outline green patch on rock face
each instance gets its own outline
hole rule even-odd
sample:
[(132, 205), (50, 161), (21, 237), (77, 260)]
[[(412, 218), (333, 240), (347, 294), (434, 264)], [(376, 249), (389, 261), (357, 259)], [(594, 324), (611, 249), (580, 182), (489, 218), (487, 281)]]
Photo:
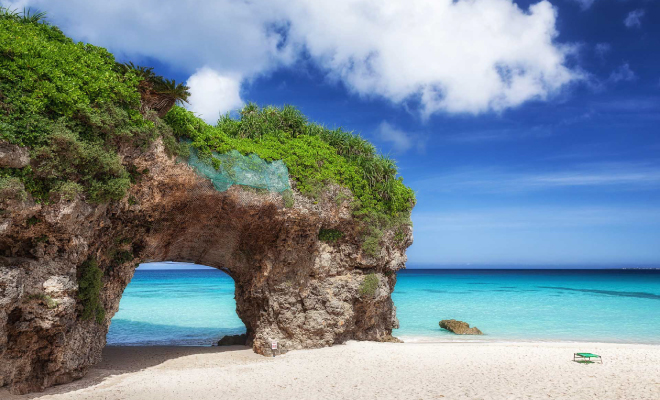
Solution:
[(78, 281), (79, 287), (78, 297), (83, 307), (81, 315), (81, 320), (89, 320), (94, 318), (97, 323), (102, 323), (105, 318), (105, 310), (101, 302), (100, 297), (101, 290), (103, 286), (102, 280), (103, 276), (103, 272), (98, 266), (95, 260), (89, 260), (81, 265), (81, 275)]
[(292, 190), (288, 189), (281, 193), (284, 203), (284, 207), (286, 208), (290, 208), (294, 206), (295, 202), (295, 201)]
[(319, 232), (318, 236), (319, 240), (327, 242), (335, 242), (343, 236), (343, 232), (340, 231), (335, 229), (321, 229)]
[(55, 309), (59, 305), (57, 301), (52, 298), (51, 296), (43, 294), (32, 294), (28, 296), (29, 301), (30, 300), (36, 300), (40, 301), (44, 304), (45, 304), (48, 309)]
[(366, 275), (363, 280), (360, 287), (359, 292), (361, 296), (370, 297), (374, 297), (379, 284), (378, 276), (374, 273), (369, 273), (371, 274)]
[(0, 177), (0, 200), (5, 199), (13, 199), (22, 201), (27, 198), (27, 194), (25, 191), (23, 183), (18, 178), (14, 177)]

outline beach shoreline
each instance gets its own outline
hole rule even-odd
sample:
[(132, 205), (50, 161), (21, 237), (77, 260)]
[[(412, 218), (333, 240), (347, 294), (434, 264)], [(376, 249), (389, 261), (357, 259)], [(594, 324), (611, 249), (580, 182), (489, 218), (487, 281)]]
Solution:
[[(381, 343), (352, 341), (345, 344), (319, 349), (294, 351), (273, 358), (260, 356), (245, 347), (176, 346), (107, 346), (103, 353), (104, 359), (81, 380), (50, 388), (44, 392), (20, 396), (11, 396), (5, 388), (0, 389), (0, 398), (10, 400), (38, 399), (42, 400), (81, 399), (193, 399), (198, 400), (222, 398), (243, 399), (313, 399), (384, 398), (399, 399), (474, 398), (507, 399), (518, 398), (547, 399), (590, 398), (596, 396), (601, 399), (660, 399), (660, 345), (647, 344), (538, 342), (435, 342)], [(579, 364), (572, 361), (574, 352), (592, 352), (603, 356), (603, 364)]]

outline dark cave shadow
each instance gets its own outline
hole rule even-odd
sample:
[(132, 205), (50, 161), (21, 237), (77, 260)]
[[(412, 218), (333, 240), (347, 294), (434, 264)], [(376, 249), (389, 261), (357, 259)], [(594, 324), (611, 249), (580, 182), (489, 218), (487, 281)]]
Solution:
[(0, 399), (7, 400), (17, 400), (38, 399), (45, 396), (60, 395), (98, 385), (108, 378), (115, 376), (139, 371), (162, 364), (170, 360), (193, 355), (243, 351), (261, 357), (252, 352), (252, 348), (245, 346), (106, 346), (103, 350), (103, 360), (98, 364), (90, 368), (87, 374), (82, 378), (69, 383), (53, 386), (43, 391), (24, 395), (11, 395), (6, 387), (0, 389)]

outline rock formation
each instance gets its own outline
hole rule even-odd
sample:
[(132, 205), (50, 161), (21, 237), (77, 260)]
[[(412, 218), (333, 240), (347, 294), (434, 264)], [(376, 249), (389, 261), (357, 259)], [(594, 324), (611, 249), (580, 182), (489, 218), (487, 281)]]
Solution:
[(0, 167), (19, 168), (23, 168), (29, 165), (30, 160), (29, 153), (26, 148), (20, 147), (20, 146), (1, 141), (0, 142)]
[[(358, 228), (349, 208), (350, 191), (330, 185), (316, 201), (293, 192), (293, 206), (279, 194), (234, 186), (224, 192), (216, 191), (208, 180), (195, 173), (188, 165), (167, 156), (160, 139), (143, 151), (130, 147), (120, 150), (123, 164), (133, 166), (134, 183), (123, 200), (94, 205), (82, 200), (80, 195), (48, 203), (36, 203), (31, 196), (0, 196), (0, 386), (8, 385), (12, 393), (27, 393), (82, 377), (89, 367), (100, 361), (110, 321), (118, 309), (121, 296), (139, 263), (153, 261), (194, 262), (224, 270), (234, 279), (237, 312), (247, 328), (247, 344), (260, 354), (271, 355), (270, 341), (278, 340), (280, 351), (328, 346), (350, 340), (389, 341), (392, 329), (399, 326), (391, 296), (396, 280), (396, 271), (405, 267), (405, 250), (412, 242), (412, 230), (384, 232), (380, 254), (373, 256), (362, 251)], [(338, 240), (319, 241), (320, 229), (336, 229), (344, 233)], [(5, 163), (21, 164), (12, 157)], [(368, 279), (368, 291), (362, 285)]]
[(448, 320), (441, 320), (438, 325), (443, 329), (450, 331), (456, 334), (465, 335), (482, 335), (483, 333), (476, 327), (470, 328), (469, 324), (465, 322), (453, 319)]

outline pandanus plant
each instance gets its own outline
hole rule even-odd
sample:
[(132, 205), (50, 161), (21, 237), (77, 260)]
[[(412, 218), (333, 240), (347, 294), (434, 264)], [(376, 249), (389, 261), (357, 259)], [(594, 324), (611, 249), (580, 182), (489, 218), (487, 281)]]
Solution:
[(15, 9), (0, 7), (0, 18), (11, 19), (19, 22), (26, 23), (46, 23), (45, 19), (46, 17), (46, 12), (34, 12), (29, 8), (24, 8), (22, 13), (20, 13)]
[(153, 110), (157, 112), (158, 116), (162, 118), (176, 104), (188, 103), (189, 95), (190, 97), (189, 87), (184, 84), (163, 77), (154, 73), (153, 68), (140, 66), (130, 63), (117, 63), (117, 71), (124, 73), (131, 72), (141, 79), (139, 86), (141, 94), (143, 111)]

